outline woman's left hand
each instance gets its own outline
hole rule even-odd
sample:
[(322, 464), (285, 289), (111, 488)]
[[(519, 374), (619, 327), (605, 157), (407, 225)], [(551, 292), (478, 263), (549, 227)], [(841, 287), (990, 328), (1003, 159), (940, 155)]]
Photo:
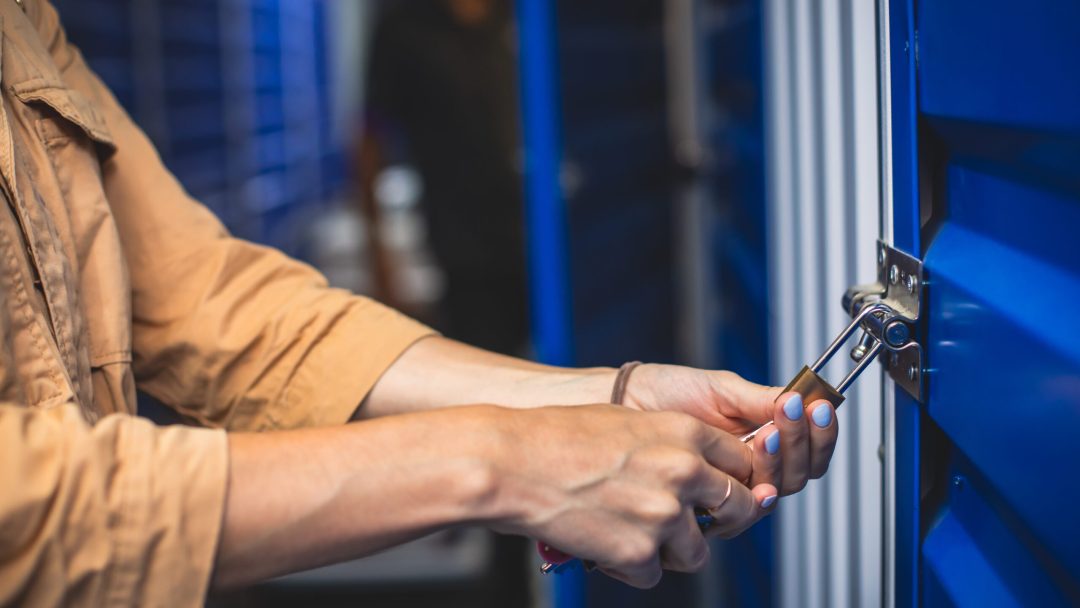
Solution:
[(775, 430), (766, 429), (754, 439), (754, 473), (748, 484), (772, 483), (785, 495), (800, 491), (810, 479), (820, 478), (826, 472), (836, 441), (838, 429), (834, 408), (826, 400), (816, 401), (805, 407), (797, 393), (783, 393), (781, 388), (755, 384), (729, 371), (710, 371), (672, 365), (646, 364), (635, 369), (629, 379), (623, 401), (624, 406), (643, 411), (676, 411), (690, 415), (710, 425), (740, 436), (771, 420), (775, 422)]

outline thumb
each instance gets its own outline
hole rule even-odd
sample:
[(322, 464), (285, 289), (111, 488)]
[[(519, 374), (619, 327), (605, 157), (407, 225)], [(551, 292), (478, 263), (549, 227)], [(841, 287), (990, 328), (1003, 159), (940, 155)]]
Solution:
[(727, 408), (726, 415), (733, 418), (739, 418), (755, 424), (761, 424), (772, 420), (775, 402), (783, 392), (783, 388), (758, 384), (747, 380), (732, 372), (718, 372), (719, 393), (724, 396)]

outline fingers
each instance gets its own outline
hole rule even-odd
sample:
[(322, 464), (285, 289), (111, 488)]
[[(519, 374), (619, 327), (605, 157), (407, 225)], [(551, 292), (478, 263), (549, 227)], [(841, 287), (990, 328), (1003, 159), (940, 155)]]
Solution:
[(707, 463), (721, 470), (743, 482), (749, 480), (753, 471), (753, 455), (749, 447), (732, 434), (710, 426), (698, 423), (700, 427), (697, 431), (699, 438), (697, 447)]
[(660, 553), (661, 564), (664, 569), (682, 572), (696, 572), (701, 570), (707, 562), (709, 557), (709, 548), (697, 522), (693, 509), (683, 509), (683, 515), (677, 523), (672, 536), (661, 548)]
[(741, 419), (749, 422), (756, 426), (771, 420), (773, 416), (773, 404), (783, 389), (779, 387), (773, 387), (757, 384), (746, 380), (737, 374), (726, 371), (710, 372), (714, 388), (721, 397), (721, 410), (727, 417)]
[(723, 472), (706, 466), (702, 476), (708, 479), (699, 485), (698, 492), (692, 492), (688, 497), (695, 504), (708, 510), (715, 520), (705, 532), (710, 536), (719, 535), (725, 538), (731, 538), (752, 525), (773, 507), (778, 493), (776, 487), (767, 483), (755, 485), (752, 490), (738, 480)]
[[(838, 424), (833, 406), (826, 400), (817, 400), (804, 409), (801, 397), (795, 393), (784, 393), (775, 406), (775, 424), (780, 432), (780, 452), (782, 463), (778, 486), (782, 495), (788, 495), (799, 491), (804, 488), (808, 480), (822, 477), (826, 472), (833, 453), (838, 435)], [(767, 436), (755, 438), (754, 466), (768, 466), (768, 457), (758, 452), (766, 443)], [(771, 481), (763, 474), (760, 481)], [(759, 479), (755, 471), (754, 482)]]
[(781, 395), (774, 405), (774, 423), (779, 431), (780, 453), (782, 457), (780, 495), (788, 495), (802, 490), (806, 485), (810, 472), (810, 433), (807, 422), (802, 399), (798, 393), (790, 392)]
[(838, 423), (833, 406), (827, 400), (820, 400), (812, 403), (806, 410), (809, 420), (809, 476), (813, 479), (817, 479), (823, 476), (826, 472), (833, 453), (838, 435)]
[(778, 488), (782, 487), (783, 475), (783, 460), (781, 456), (781, 438), (779, 429), (774, 426), (768, 426), (760, 432), (753, 440), (752, 463), (753, 472), (749, 483), (750, 487), (762, 484), (770, 484)]
[(778, 493), (776, 488), (769, 484), (756, 485), (752, 490), (740, 484), (734, 484), (730, 497), (710, 509), (710, 513), (714, 519), (714, 523), (705, 531), (708, 536), (718, 536), (725, 539), (734, 537), (748, 528), (774, 509), (777, 501)]

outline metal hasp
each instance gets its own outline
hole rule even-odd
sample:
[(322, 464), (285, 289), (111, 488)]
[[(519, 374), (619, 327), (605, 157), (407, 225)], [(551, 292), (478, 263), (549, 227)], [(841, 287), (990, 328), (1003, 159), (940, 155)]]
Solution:
[(923, 382), (922, 347), (914, 337), (914, 328), (920, 316), (924, 279), (921, 261), (878, 240), (877, 249), (878, 282), (850, 287), (843, 297), (843, 307), (854, 318), (871, 305), (879, 305), (875, 314), (867, 315), (862, 324), (868, 335), (850, 352), (853, 359), (859, 362), (867, 353), (867, 348), (875, 342), (880, 342), (888, 352), (883, 354), (882, 360), (891, 378), (904, 390), (918, 401), (923, 402)]

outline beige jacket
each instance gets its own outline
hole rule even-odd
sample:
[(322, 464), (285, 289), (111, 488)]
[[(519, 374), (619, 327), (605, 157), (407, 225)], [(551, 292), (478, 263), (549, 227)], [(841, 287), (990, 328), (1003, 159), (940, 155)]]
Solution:
[[(191, 199), (163, 166), (151, 144), (65, 38), (54, 8), (43, 0), (0, 0), (0, 100), (0, 286), (0, 605), (197, 605), (203, 601), (213, 564), (226, 489), (226, 436), (223, 430), (268, 430), (344, 423), (385, 368), (428, 329), (369, 300), (330, 288), (316, 271), (273, 250), (231, 238), (208, 209)], [(216, 430), (180, 426), (160, 428), (134, 416), (136, 385), (202, 426)]]

